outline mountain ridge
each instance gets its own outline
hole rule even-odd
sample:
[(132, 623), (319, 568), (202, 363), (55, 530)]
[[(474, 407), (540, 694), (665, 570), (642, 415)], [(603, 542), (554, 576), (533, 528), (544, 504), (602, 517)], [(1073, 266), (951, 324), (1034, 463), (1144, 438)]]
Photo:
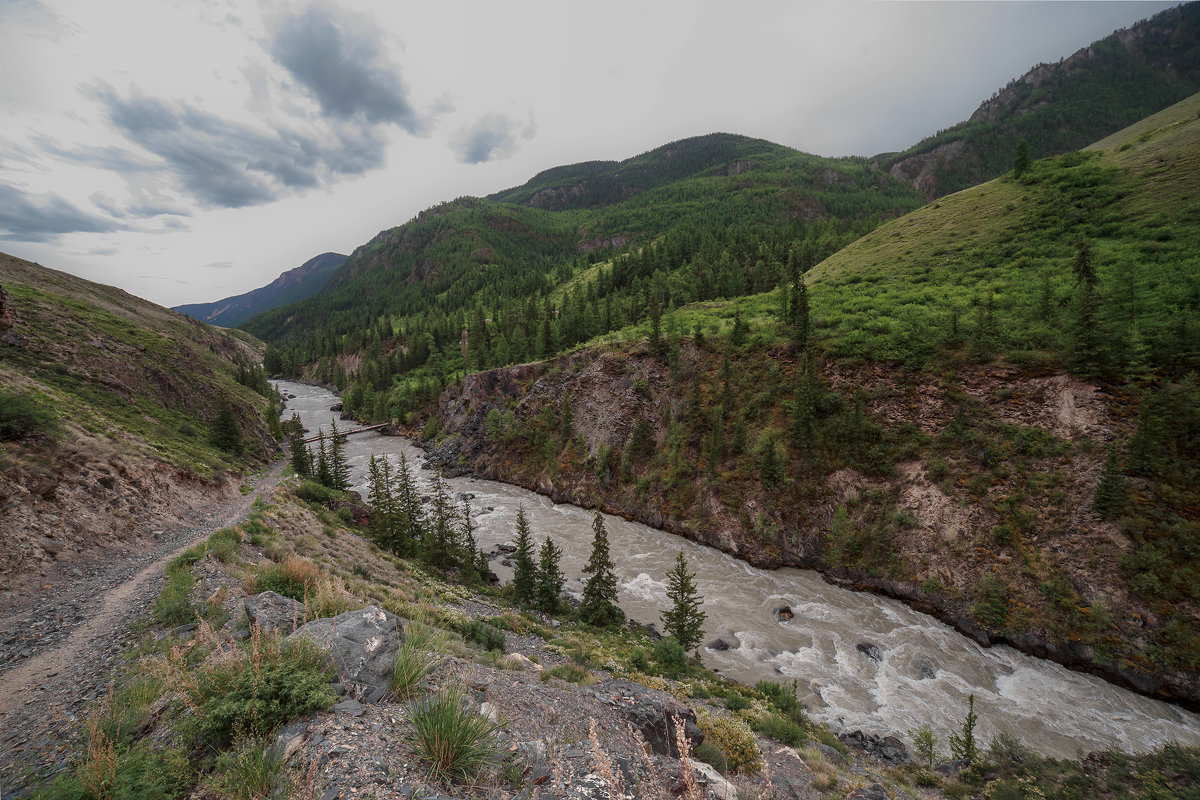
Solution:
[(175, 306), (174, 310), (204, 322), (225, 327), (233, 327), (265, 311), (305, 299), (320, 291), (329, 279), (348, 257), (337, 253), (327, 252), (310, 259), (299, 266), (283, 272), (271, 283), (257, 289), (209, 303), (198, 303)]

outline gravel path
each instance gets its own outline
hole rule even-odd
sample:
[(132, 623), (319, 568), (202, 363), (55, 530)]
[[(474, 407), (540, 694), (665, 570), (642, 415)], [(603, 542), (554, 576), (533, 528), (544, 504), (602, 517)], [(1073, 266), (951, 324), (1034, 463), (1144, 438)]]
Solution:
[(43, 587), (35, 596), (24, 598), (0, 622), (0, 798), (14, 788), (68, 767), (79, 736), (79, 714), (87, 703), (104, 694), (110, 676), (120, 664), (121, 654), (132, 635), (130, 623), (148, 611), (159, 591), (166, 563), (209, 533), (245, 520), (256, 498), (269, 496), (280, 480), (284, 464), (279, 461), (252, 482), (255, 490), (215, 506), (206, 514), (191, 512), (157, 538), (160, 545), (136, 557), (93, 565), (64, 584)]

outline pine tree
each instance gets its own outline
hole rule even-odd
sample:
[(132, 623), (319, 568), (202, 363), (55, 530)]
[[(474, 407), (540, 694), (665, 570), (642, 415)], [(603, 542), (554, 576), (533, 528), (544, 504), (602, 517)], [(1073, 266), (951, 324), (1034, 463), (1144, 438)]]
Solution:
[(469, 504), (464, 500), (462, 504), (461, 517), (462, 521), (461, 538), (463, 552), (460, 559), (460, 575), (465, 583), (475, 583), (483, 578), (485, 574), (478, 570), (480, 552), (474, 534), (475, 527), (471, 518)]
[(566, 580), (559, 567), (562, 550), (547, 536), (540, 550), (535, 580), (535, 603), (538, 610), (548, 614), (558, 613), (560, 605), (560, 596)]
[(512, 580), (511, 589), (514, 602), (522, 606), (531, 607), (535, 605), (536, 581), (536, 565), (534, 559), (534, 543), (523, 504), (518, 507), (516, 526), (517, 530), (515, 542), (517, 547), (514, 556), (514, 575)]
[(211, 428), (210, 443), (217, 448), (234, 455), (239, 455), (244, 452), (245, 446), (234, 409), (229, 399), (223, 399), (219, 404), (216, 416)]
[(978, 747), (974, 735), (974, 731), (978, 718), (974, 708), (975, 703), (973, 694), (970, 694), (968, 700), (968, 711), (962, 726), (962, 734), (950, 734), (950, 748), (955, 759), (963, 759), (973, 763), (978, 759)]
[(695, 574), (688, 570), (685, 556), (681, 548), (678, 554), (674, 567), (667, 575), (667, 596), (672, 602), (672, 609), (661, 613), (661, 618), (665, 631), (676, 639), (686, 652), (695, 648), (700, 644), (703, 632), (702, 627), (707, 614), (699, 609), (702, 602), (695, 584)]
[(1099, 282), (1093, 261), (1090, 245), (1086, 239), (1079, 237), (1075, 243), (1076, 253), (1072, 267), (1077, 282), (1087, 287), (1094, 289)]
[(328, 458), (328, 464), (330, 479), (329, 487), (342, 492), (350, 487), (350, 469), (344, 453), (345, 437), (339, 433), (337, 425), (333, 421)]
[(372, 513), (368, 531), (373, 541), (389, 550), (396, 551), (395, 532), (396, 523), (395, 516), (395, 503), (392, 493), (391, 469), (386, 456), (378, 459), (372, 454), (368, 466), (368, 500)]
[(319, 433), (315, 475), (316, 480), (324, 486), (332, 488), (333, 484), (333, 480), (330, 468), (329, 456), (325, 443), (325, 435), (323, 431), (319, 429)]
[(810, 310), (806, 287), (803, 277), (798, 277), (792, 287), (792, 299), (790, 305), (790, 315), (793, 328), (793, 340), (797, 347), (801, 349), (807, 348), (810, 332)]
[(424, 525), (424, 517), (418, 492), (405, 455), (402, 450), (399, 462), (393, 475), (391, 493), (395, 507), (395, 516), (394, 549), (399, 555), (408, 556), (415, 555), (418, 551), (418, 545), (423, 541)]
[(424, 558), (431, 566), (447, 572), (458, 565), (457, 556), (458, 552), (455, 516), (446, 485), (441, 476), (435, 473), (431, 483), (431, 511), (424, 543)]
[(800, 364), (792, 410), (792, 442), (798, 449), (805, 449), (812, 446), (815, 432), (815, 408), (817, 393), (817, 386), (811, 358), (806, 354)]
[(312, 477), (313, 470), (312, 455), (304, 441), (302, 427), (299, 431), (293, 427), (289, 427), (289, 441), (290, 463), (294, 472), (303, 479)]
[(1016, 147), (1013, 164), (1013, 172), (1014, 178), (1021, 178), (1030, 166), (1029, 147), (1026, 139), (1021, 139), (1018, 143)]
[(584, 586), (582, 600), (579, 607), (579, 616), (583, 622), (598, 627), (606, 627), (612, 624), (619, 624), (625, 617), (618, 604), (617, 582), (602, 513), (597, 510), (593, 523), (594, 538), (590, 557), (582, 572), (590, 576)]
[(1104, 518), (1115, 518), (1124, 507), (1128, 493), (1128, 481), (1122, 472), (1120, 448), (1115, 440), (1109, 446), (1108, 453), (1093, 501), (1093, 508)]

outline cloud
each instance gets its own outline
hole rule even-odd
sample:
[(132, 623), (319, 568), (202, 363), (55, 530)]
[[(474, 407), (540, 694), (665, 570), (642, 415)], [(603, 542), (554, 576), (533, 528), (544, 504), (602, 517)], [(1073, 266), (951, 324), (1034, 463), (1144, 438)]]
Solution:
[[(335, 176), (359, 174), (384, 164), (385, 142), (371, 129), (349, 124), (333, 123), (306, 130), (284, 128), (260, 129), (225, 119), (182, 102), (170, 103), (136, 94), (125, 99), (110, 87), (101, 85), (89, 91), (106, 108), (110, 121), (127, 139), (165, 161), (165, 172), (181, 189), (205, 207), (239, 208), (271, 202), (286, 194), (324, 185)], [(160, 201), (142, 210), (144, 214), (181, 213), (178, 209)], [(85, 150), (75, 156), (79, 159), (100, 158), (110, 153), (90, 154)], [(136, 158), (129, 163), (134, 172), (144, 171)], [(112, 164), (117, 171), (126, 172), (119, 164)]]
[(507, 158), (515, 153), (521, 140), (531, 139), (536, 133), (536, 125), (531, 115), (527, 121), (523, 123), (508, 115), (497, 113), (490, 113), (481, 117), (474, 123), (461, 129), (452, 144), (460, 162), (475, 164)]
[(62, 234), (76, 232), (109, 232), (120, 227), (112, 221), (83, 211), (58, 195), (50, 194), (35, 197), (7, 184), (0, 183), (0, 240), (35, 242), (47, 242), (55, 240)]
[(219, 262), (213, 262), (204, 265), (205, 268), (216, 269), (220, 269), (220, 270), (232, 268), (236, 266), (234, 262), (228, 261), (221, 261)]
[(425, 135), (428, 123), (412, 106), (398, 68), (387, 62), (378, 31), (355, 16), (334, 7), (311, 6), (302, 13), (281, 18), (275, 23), (270, 46), (271, 55), (311, 94), (326, 115), (343, 120), (358, 118), (370, 123), (395, 123), (414, 135)]

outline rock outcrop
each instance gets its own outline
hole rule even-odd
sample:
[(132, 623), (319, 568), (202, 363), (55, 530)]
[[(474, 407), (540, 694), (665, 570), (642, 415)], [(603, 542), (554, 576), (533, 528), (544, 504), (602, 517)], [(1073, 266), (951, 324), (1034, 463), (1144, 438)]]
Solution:
[(302, 603), (271, 591), (267, 591), (245, 598), (244, 609), (251, 623), (258, 626), (262, 634), (271, 635), (277, 633), (290, 634), (303, 623), (306, 615), (305, 607)]
[(359, 610), (347, 612), (333, 618), (317, 619), (302, 626), (289, 636), (289, 640), (308, 639), (329, 650), (331, 663), (338, 670), (338, 681), (345, 686), (353, 697), (365, 702), (377, 702), (387, 695), (403, 633), (401, 620), (392, 614), (375, 606), (368, 606)]

